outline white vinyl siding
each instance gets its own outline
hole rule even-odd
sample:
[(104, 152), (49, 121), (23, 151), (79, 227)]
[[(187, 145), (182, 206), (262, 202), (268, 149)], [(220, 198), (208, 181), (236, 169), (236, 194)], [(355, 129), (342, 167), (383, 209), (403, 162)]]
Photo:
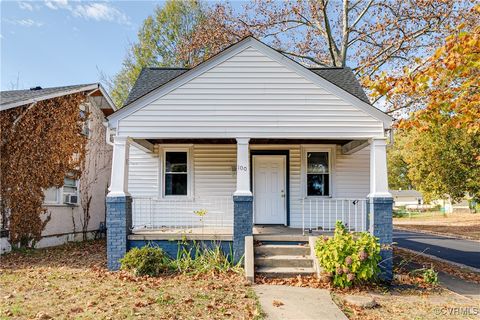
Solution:
[(236, 175), (235, 171), (236, 165), (236, 145), (205, 145), (199, 144), (194, 146), (195, 186), (195, 197), (202, 197), (216, 196), (221, 197), (231, 197), (236, 188)]
[(148, 105), (119, 121), (118, 133), (123, 136), (161, 138), (233, 138), (237, 137), (266, 138), (363, 138), (383, 135), (383, 123), (350, 103), (341, 99), (255, 49), (247, 48), (238, 54), (230, 58)]
[(336, 191), (335, 197), (340, 198), (355, 198), (362, 199), (366, 198), (369, 192), (370, 154), (370, 149), (368, 146), (350, 155), (345, 155), (341, 153), (341, 146), (337, 147), (335, 166), (335, 178), (336, 184), (335, 193)]
[(158, 197), (159, 193), (159, 158), (157, 153), (147, 153), (133, 146), (130, 146), (129, 157), (128, 188), (129, 193), (134, 197)]
[[(192, 170), (194, 174), (192, 183), (194, 184), (193, 190), (195, 197), (220, 196), (232, 196), (236, 186), (236, 174), (234, 170), (236, 166), (236, 145), (205, 145), (199, 144), (194, 146), (191, 156), (193, 164)], [(133, 146), (130, 146), (129, 163), (129, 176), (128, 185), (129, 191), (133, 197), (152, 197), (157, 198), (161, 196), (160, 179), (160, 161), (157, 148), (155, 153), (146, 153)], [(173, 150), (166, 147), (165, 150)]]

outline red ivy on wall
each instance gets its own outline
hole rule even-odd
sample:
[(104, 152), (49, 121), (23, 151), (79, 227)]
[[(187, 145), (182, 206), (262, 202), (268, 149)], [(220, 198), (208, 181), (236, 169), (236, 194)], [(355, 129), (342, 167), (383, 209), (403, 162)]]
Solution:
[(0, 161), (0, 208), (2, 215), (2, 222), (5, 223), (8, 216), (11, 244), (24, 247), (31, 246), (40, 239), (42, 231), (49, 220), (41, 216), (47, 212), (43, 209), (44, 190), (51, 187), (62, 187), (66, 173), (71, 172), (78, 177), (84, 160), (87, 137), (82, 134), (82, 126), (88, 115), (79, 110), (86, 97), (83, 93), (79, 93), (42, 101), (28, 105), (0, 112), (0, 127), (1, 131), (0, 152), (1, 156)]

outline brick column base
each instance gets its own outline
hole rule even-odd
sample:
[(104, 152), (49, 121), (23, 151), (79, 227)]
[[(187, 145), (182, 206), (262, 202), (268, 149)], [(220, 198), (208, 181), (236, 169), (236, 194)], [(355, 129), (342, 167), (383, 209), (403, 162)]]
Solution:
[[(381, 253), (382, 260), (380, 264), (381, 274), (380, 276), (382, 280), (390, 282), (393, 278), (393, 252), (392, 248), (393, 226), (392, 218), (393, 202), (393, 198), (370, 198), (369, 203), (370, 219), (373, 219), (371, 226), (373, 228), (372, 232), (374, 236), (378, 238), (381, 246)], [(373, 209), (373, 216), (370, 214)]]
[(233, 247), (234, 261), (237, 262), (244, 256), (245, 250), (245, 236), (251, 236), (253, 233), (253, 196), (233, 196), (234, 206), (234, 219), (233, 242)]
[(127, 237), (130, 232), (132, 225), (132, 198), (129, 196), (125, 196), (121, 197), (107, 197), (106, 203), (107, 207), (107, 215), (106, 219), (107, 233), (107, 263), (108, 269), (112, 271), (119, 270), (120, 266), (119, 259), (123, 258), (127, 251)]

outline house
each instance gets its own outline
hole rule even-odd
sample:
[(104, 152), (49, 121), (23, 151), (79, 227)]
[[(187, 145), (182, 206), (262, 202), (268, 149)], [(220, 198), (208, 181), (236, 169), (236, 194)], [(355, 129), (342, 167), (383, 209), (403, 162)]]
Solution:
[[(108, 115), (112, 114), (116, 109), (106, 92), (99, 83), (46, 88), (36, 87), (29, 90), (22, 90), (2, 91), (0, 97), (0, 112), (5, 112), (14, 108), (21, 108), (27, 106), (34, 106), (38, 102), (70, 95), (81, 93), (87, 97), (84, 104), (78, 106), (78, 112), (89, 112), (89, 119), (84, 125), (84, 134), (88, 136), (87, 148), (88, 152), (87, 166), (78, 180), (71, 177), (65, 172), (64, 186), (60, 188), (52, 188), (45, 190), (44, 206), (50, 216), (50, 220), (46, 225), (42, 233), (42, 238), (35, 246), (40, 247), (45, 247), (57, 245), (70, 241), (83, 239), (83, 230), (88, 238), (93, 237), (94, 232), (99, 229), (100, 224), (105, 222), (105, 199), (110, 175), (112, 146), (107, 144), (105, 137), (106, 128), (103, 123)], [(8, 216), (5, 216), (1, 224), (2, 228), (2, 252), (9, 250), (8, 238)], [(83, 200), (87, 197), (91, 197), (89, 209), (90, 219), (85, 221)], [(83, 189), (81, 183), (85, 184)]]
[(414, 190), (391, 190), (389, 191), (392, 195), (394, 203), (394, 207), (400, 207), (402, 206), (415, 208), (419, 208), (424, 204), (423, 202), (423, 198), (422, 194), (418, 191)]
[[(129, 248), (154, 242), (174, 256), (178, 241), (221, 241), (231, 247), (237, 260), (245, 256), (245, 265), (251, 266), (253, 239), (265, 241), (306, 241), (308, 235), (331, 231), (337, 220), (341, 220), (353, 231), (371, 230), (386, 246), (392, 243), (392, 200), (387, 181), (386, 148), (393, 118), (371, 105), (351, 70), (347, 68), (323, 68), (309, 69), (249, 36), (192, 69), (164, 68), (147, 68), (142, 71), (130, 94), (125, 106), (108, 117), (109, 127), (114, 134), (114, 144), (111, 185), (107, 200), (107, 245), (108, 267), (113, 270), (119, 268), (119, 260)], [(391, 276), (391, 249), (384, 245), (385, 268), (387, 276)]]
[(464, 199), (456, 203), (447, 198), (441, 199), (436, 199), (427, 204), (424, 202), (422, 193), (418, 191), (414, 190), (389, 190), (392, 195), (394, 203), (394, 207), (406, 207), (406, 209), (421, 210), (431, 210), (438, 206), (439, 210), (445, 213), (468, 213), (471, 211), (469, 203), (470, 198), (467, 194)]

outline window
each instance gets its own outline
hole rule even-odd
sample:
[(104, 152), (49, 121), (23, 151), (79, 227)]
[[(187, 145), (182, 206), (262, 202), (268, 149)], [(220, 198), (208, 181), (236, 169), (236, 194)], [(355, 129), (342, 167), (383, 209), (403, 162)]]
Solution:
[(52, 187), (54, 188), (49, 188), (44, 191), (45, 196), (44, 201), (45, 204), (57, 204), (59, 201), (59, 193), (60, 189), (58, 188)]
[(67, 177), (64, 178), (63, 195), (63, 202), (67, 204), (73, 204), (77, 203), (78, 198), (74, 198), (78, 196), (77, 195), (78, 188), (77, 184), (77, 180)]
[(188, 152), (183, 152), (176, 151), (174, 152), (165, 152), (165, 178), (164, 182), (165, 188), (165, 196), (186, 196), (188, 193)]
[(306, 152), (307, 162), (307, 168), (306, 172), (307, 178), (307, 196), (330, 196), (330, 187), (329, 152)]
[(78, 204), (78, 181), (74, 179), (69, 177), (64, 177), (64, 183), (63, 187), (57, 188), (54, 187), (46, 189), (44, 192), (45, 196), (44, 200), (44, 204), (55, 205), (59, 205), (68, 204), (73, 205)]

